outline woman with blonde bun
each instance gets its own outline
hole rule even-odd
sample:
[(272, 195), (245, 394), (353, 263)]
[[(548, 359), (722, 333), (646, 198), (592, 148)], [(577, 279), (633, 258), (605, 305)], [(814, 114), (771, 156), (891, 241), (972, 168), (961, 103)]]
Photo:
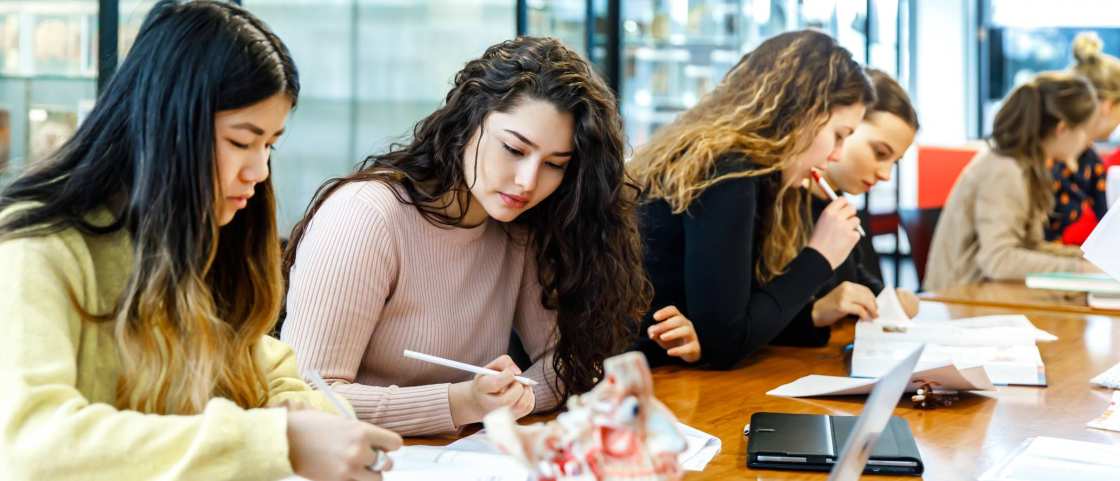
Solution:
[[(1063, 162), (1049, 159), (1054, 193), (1054, 209), (1047, 221), (1045, 228), (1046, 239), (1072, 245), (1081, 245), (1108, 208), (1106, 196), (1106, 166), (1091, 143), (1079, 157)], [(1083, 32), (1078, 34), (1073, 43), (1074, 62), (1071, 71), (1087, 79), (1095, 88), (1098, 99), (1098, 112), (1096, 124), (1090, 129), (1091, 141), (1102, 141), (1107, 139), (1120, 123), (1120, 59), (1102, 52), (1104, 43), (1095, 32)]]

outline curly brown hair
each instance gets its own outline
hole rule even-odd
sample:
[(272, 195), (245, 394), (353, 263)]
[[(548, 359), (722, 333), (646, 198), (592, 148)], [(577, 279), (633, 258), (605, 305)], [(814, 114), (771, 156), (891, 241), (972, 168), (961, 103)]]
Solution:
[[(432, 225), (458, 226), (472, 201), (464, 176), (464, 152), (472, 135), (491, 112), (507, 112), (529, 98), (545, 101), (574, 117), (573, 153), (560, 185), (553, 194), (512, 222), (527, 227), (531, 252), (535, 257), (544, 306), (558, 311), (554, 364), (560, 384), (551, 387), (560, 395), (586, 392), (601, 378), (603, 360), (626, 349), (640, 317), (648, 308), (652, 291), (641, 266), (641, 245), (635, 217), (637, 189), (625, 174), (623, 134), (614, 96), (580, 56), (552, 38), (521, 37), (492, 46), (457, 73), (443, 106), (415, 125), (410, 143), (392, 145), (387, 153), (367, 157), (352, 175), (327, 181), (317, 192), (303, 219), (295, 227), (283, 261), (285, 274), (291, 270), (299, 244), (312, 217), (328, 196), (347, 183), (373, 180), (402, 187), (395, 190), (399, 202), (415, 206)], [(467, 203), (460, 209), (447, 209), (456, 198)]]
[[(849, 52), (824, 33), (810, 29), (780, 34), (765, 41), (754, 50), (746, 54), (715, 89), (636, 152), (631, 169), (647, 200), (664, 199), (677, 214), (684, 213), (706, 188), (724, 180), (778, 173), (801, 152), (807, 150), (835, 107), (874, 103), (875, 95), (871, 82)], [(767, 233), (762, 242), (762, 253), (755, 267), (756, 275), (764, 282), (778, 275), (807, 242), (807, 193), (796, 186), (782, 185), (771, 212), (763, 213)], [(729, 154), (740, 154), (759, 167), (717, 175), (717, 160)]]

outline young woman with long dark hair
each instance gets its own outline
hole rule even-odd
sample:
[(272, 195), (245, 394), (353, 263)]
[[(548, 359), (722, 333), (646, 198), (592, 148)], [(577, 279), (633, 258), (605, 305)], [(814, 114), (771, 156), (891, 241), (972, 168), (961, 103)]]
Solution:
[[(511, 406), (518, 415), (554, 408), (567, 394), (585, 392), (601, 377), (603, 360), (628, 348), (638, 319), (648, 306), (648, 284), (641, 269), (640, 244), (634, 217), (635, 190), (625, 179), (622, 129), (614, 96), (583, 59), (554, 39), (524, 37), (494, 45), (458, 72), (443, 105), (416, 125), (411, 140), (365, 160), (354, 174), (326, 183), (293, 233), (285, 258), (290, 284), (282, 339), (292, 344), (304, 369), (318, 369), (354, 406), (359, 417), (408, 435), (446, 432), (477, 421), (496, 407)], [(401, 357), (404, 348), (496, 369), (500, 376), (478, 376)], [(524, 374), (540, 383), (531, 389), (512, 380), (521, 371), (506, 354), (512, 331), (520, 338), (533, 365)]]
[(284, 44), (258, 18), (227, 2), (160, 1), (147, 15), (133, 47), (75, 135), (52, 156), (31, 168), (0, 193), (0, 378), (7, 392), (0, 399), (0, 470), (6, 479), (276, 479), (292, 473), (319, 480), (381, 479), (367, 468), (378, 449), (394, 449), (401, 439), (389, 431), (338, 416), (321, 393), (314, 392), (302, 381), (290, 348), (267, 335), (276, 320), (283, 295), (269, 157), (300, 92), (297, 71)]

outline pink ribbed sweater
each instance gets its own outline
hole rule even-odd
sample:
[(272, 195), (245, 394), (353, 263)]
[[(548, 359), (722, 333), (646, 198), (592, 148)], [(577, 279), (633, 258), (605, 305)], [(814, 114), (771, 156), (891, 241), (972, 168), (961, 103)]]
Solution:
[(522, 242), (516, 241), (499, 222), (491, 220), (475, 228), (440, 228), (426, 221), (414, 206), (399, 203), (389, 186), (372, 180), (344, 185), (326, 200), (312, 220), (299, 247), (290, 278), (286, 317), (281, 338), (293, 347), (303, 374), (315, 369), (352, 404), (359, 418), (408, 436), (455, 431), (448, 399), (449, 384), (473, 378), (472, 374), (402, 357), (402, 350), (409, 349), (481, 366), (507, 352), (511, 331), (517, 332), (534, 364), (524, 375), (541, 382), (534, 390), (537, 411), (554, 408), (558, 401), (549, 386), (556, 380), (551, 364), (551, 348), (555, 333), (556, 313), (541, 306), (535, 268)]

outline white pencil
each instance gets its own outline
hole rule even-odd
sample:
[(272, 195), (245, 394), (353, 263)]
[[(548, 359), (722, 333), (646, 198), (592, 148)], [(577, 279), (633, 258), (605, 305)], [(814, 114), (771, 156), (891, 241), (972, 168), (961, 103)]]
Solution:
[[(413, 351), (405, 349), (403, 353), (405, 357), (432, 363), (477, 374), (490, 375), (496, 375), (500, 374), (498, 371), (452, 360)], [(514, 379), (521, 384), (529, 386), (534, 386), (538, 384), (536, 381), (522, 376), (515, 376)]]
[[(353, 420), (357, 420), (356, 416), (347, 409), (343, 405), (333, 392), (329, 386), (317, 371), (312, 370), (307, 373), (314, 387), (325, 395), (329, 401), (339, 413)], [(375, 455), (375, 461), (368, 466), (369, 470), (376, 472), (384, 471), (390, 457), (383, 451), (379, 449), (374, 449)]]
[[(811, 173), (812, 177), (816, 180), (829, 198), (834, 201), (839, 197), (821, 174), (814, 170)], [(860, 224), (855, 227), (861, 236), (866, 237), (866, 233)]]

